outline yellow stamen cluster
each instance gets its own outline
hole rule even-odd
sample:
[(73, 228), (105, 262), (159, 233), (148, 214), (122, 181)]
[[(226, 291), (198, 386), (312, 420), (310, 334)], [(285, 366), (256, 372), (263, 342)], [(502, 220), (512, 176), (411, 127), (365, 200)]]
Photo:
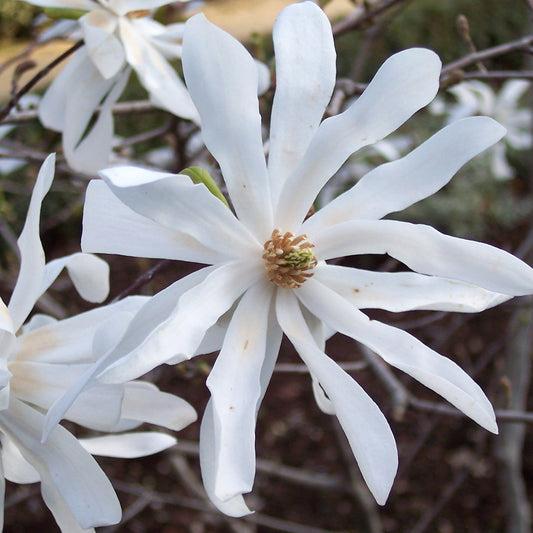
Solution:
[(316, 266), (317, 261), (311, 249), (315, 246), (307, 241), (307, 235), (294, 236), (291, 232), (282, 233), (277, 229), (272, 232), (271, 239), (264, 244), (264, 252), (262, 256), (266, 263), (267, 275), (268, 280), (276, 284), (281, 287), (293, 289), (299, 287), (309, 278), (313, 276), (312, 269)]

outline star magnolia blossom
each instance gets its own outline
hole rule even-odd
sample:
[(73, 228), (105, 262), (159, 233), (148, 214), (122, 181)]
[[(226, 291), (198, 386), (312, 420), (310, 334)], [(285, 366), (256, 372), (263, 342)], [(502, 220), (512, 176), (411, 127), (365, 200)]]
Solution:
[(513, 168), (508, 163), (505, 152), (507, 146), (517, 150), (525, 150), (533, 146), (533, 138), (531, 133), (532, 117), (531, 110), (527, 108), (520, 108), (520, 100), (531, 85), (528, 80), (510, 80), (504, 83), (500, 91), (496, 94), (489, 85), (480, 81), (474, 80), (461, 83), (449, 89), (457, 100), (457, 104), (448, 106), (440, 99), (436, 100), (429, 108), (435, 114), (448, 114), (447, 123), (451, 123), (462, 118), (475, 115), (484, 115), (492, 117), (502, 124), (507, 130), (506, 138), (490, 149), (492, 161), (491, 167), (495, 177), (502, 180), (513, 178), (515, 173)]
[[(112, 107), (124, 90), (132, 68), (148, 92), (153, 103), (180, 117), (197, 120), (197, 113), (184, 85), (166, 57), (175, 59), (181, 56), (181, 39), (183, 31), (183, 24), (164, 26), (149, 17), (152, 9), (168, 4), (168, 0), (28, 0), (31, 4), (47, 7), (88, 10), (79, 20), (85, 45), (77, 51), (46, 92), (39, 108), (40, 119), (46, 127), (63, 133), (63, 149), (68, 162), (76, 170), (92, 173), (106, 166), (109, 162), (113, 133)], [(101, 104), (98, 118), (88, 133), (84, 134), (96, 109)]]
[[(72, 533), (86, 531), (91, 527), (116, 523), (120, 520), (121, 509), (111, 484), (90, 454), (124, 457), (136, 457), (158, 452), (174, 444), (176, 439), (162, 432), (128, 433), (77, 440), (61, 426), (55, 427), (45, 444), (41, 442), (46, 410), (76, 384), (95, 364), (94, 354), (109, 348), (113, 333), (125, 327), (134, 314), (146, 302), (144, 297), (131, 298), (60, 321), (41, 315), (35, 315), (27, 324), (23, 324), (36, 301), (66, 265), (80, 294), (90, 301), (102, 301), (108, 293), (108, 265), (96, 257), (84, 254), (76, 254), (45, 264), (43, 251), (39, 238), (39, 217), (41, 202), (52, 182), (54, 159), (52, 155), (45, 161), (37, 179), (24, 228), (18, 242), (21, 254), (21, 270), (8, 307), (0, 300), (0, 438), (1, 445), (0, 485), (4, 494), (4, 478), (16, 483), (31, 483), (40, 481), (42, 494), (62, 531)], [(183, 400), (160, 391), (152, 384), (135, 381), (123, 384), (96, 386), (78, 395), (66, 415), (68, 419), (91, 429), (113, 432), (131, 430), (146, 421), (178, 430), (196, 419), (194, 409)], [(0, 512), (3, 521), (3, 497)]]
[[(122, 166), (101, 172), (104, 181), (90, 182), (85, 205), (82, 250), (193, 261), (210, 265), (179, 280), (152, 298), (132, 321), (124, 337), (107, 356), (112, 365), (98, 376), (102, 382), (121, 381), (164, 362), (175, 363), (195, 355), (217, 327), (222, 330), (221, 350), (207, 381), (211, 396), (203, 418), (200, 440), (201, 463), (205, 487), (211, 499), (223, 511), (236, 517), (249, 512), (241, 494), (251, 491), (255, 472), (254, 435), (257, 411), (272, 373), (283, 333), (290, 339), (312, 375), (320, 408), (337, 416), (347, 436), (362, 473), (377, 502), (385, 503), (398, 466), (394, 437), (383, 414), (357, 382), (324, 353), (324, 325), (369, 346), (388, 363), (404, 371), (438, 393), (490, 431), (497, 432), (493, 408), (477, 384), (452, 361), (440, 355), (404, 331), (368, 318), (360, 308), (379, 308), (395, 311), (422, 309), (475, 312), (515, 296), (533, 292), (533, 269), (512, 255), (488, 245), (443, 235), (429, 226), (380, 219), (439, 190), (465, 162), (501, 138), (505, 130), (490, 118), (475, 117), (450, 125), (403, 158), (374, 169), (349, 190), (306, 220), (307, 213), (320, 189), (353, 152), (388, 135), (437, 94), (441, 62), (432, 51), (414, 48), (394, 55), (382, 66), (362, 96), (342, 114), (321, 121), (335, 84), (335, 52), (329, 20), (315, 4), (306, 2), (289, 6), (280, 14), (274, 29), (277, 86), (273, 104), (268, 165), (264, 158), (254, 62), (241, 44), (200, 15), (189, 19), (184, 33), (183, 64), (186, 84), (201, 116), (203, 141), (221, 167), (235, 214), (201, 184), (193, 184), (187, 177)], [(347, 255), (389, 253), (415, 272), (382, 273), (326, 264), (326, 260)]]

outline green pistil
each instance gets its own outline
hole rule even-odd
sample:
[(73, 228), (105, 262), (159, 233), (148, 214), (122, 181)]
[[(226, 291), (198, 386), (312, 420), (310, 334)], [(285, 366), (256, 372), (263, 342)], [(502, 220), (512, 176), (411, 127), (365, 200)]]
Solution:
[(309, 247), (302, 249), (296, 250), (283, 254), (281, 257), (285, 262), (287, 266), (289, 266), (295, 270), (300, 270), (308, 268), (312, 263), (314, 259), (314, 255)]

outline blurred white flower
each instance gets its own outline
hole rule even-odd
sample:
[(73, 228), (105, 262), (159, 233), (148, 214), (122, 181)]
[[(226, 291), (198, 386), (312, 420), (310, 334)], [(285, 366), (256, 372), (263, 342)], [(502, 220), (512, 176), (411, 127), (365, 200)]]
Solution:
[[(54, 157), (50, 156), (43, 165), (35, 185), (25, 225), (18, 242), (21, 255), (20, 272), (8, 306), (0, 302), (0, 417), (1, 467), (0, 484), (4, 493), (4, 478), (16, 483), (31, 483), (40, 481), (43, 498), (64, 533), (81, 532), (93, 527), (119, 522), (121, 514), (120, 506), (110, 482), (90, 454), (107, 455), (118, 457), (136, 457), (161, 451), (174, 444), (176, 439), (162, 432), (128, 433), (78, 440), (61, 426), (56, 426), (45, 443), (41, 442), (46, 410), (68, 391), (74, 398), (66, 418), (88, 428), (113, 432), (131, 430), (146, 421), (173, 429), (180, 429), (197, 418), (194, 409), (182, 399), (162, 392), (149, 383), (139, 382), (99, 386), (77, 393), (71, 389), (95, 363), (94, 353), (117, 341), (115, 334), (125, 327), (134, 314), (146, 302), (144, 297), (131, 298), (60, 321), (41, 315), (34, 315), (28, 323), (23, 325), (37, 300), (66, 266), (80, 295), (89, 301), (100, 302), (107, 296), (109, 270), (106, 263), (94, 256), (79, 253), (46, 263), (39, 237), (39, 218), (42, 199), (50, 188), (54, 172)], [(0, 508), (3, 512), (3, 497)]]
[[(152, 9), (168, 4), (169, 0), (26, 0), (32, 4), (47, 7), (85, 10), (89, 11), (78, 19), (85, 44), (74, 55), (46, 92), (39, 108), (39, 115), (42, 122), (48, 128), (62, 132), (64, 153), (70, 165), (76, 170), (92, 173), (108, 164), (113, 134), (112, 107), (125, 89), (132, 67), (154, 104), (178, 116), (197, 121), (198, 115), (183, 83), (167, 60), (181, 57), (181, 40), (184, 24), (162, 25), (150, 18)], [(90, 128), (90, 122), (99, 104), (101, 107), (97, 120)]]
[[(428, 196), (443, 187), (464, 163), (502, 137), (504, 129), (489, 117), (464, 119), (443, 129), (405, 157), (375, 168), (354, 186), (311, 217), (306, 216), (319, 191), (352, 153), (387, 136), (436, 96), (441, 62), (431, 50), (412, 49), (396, 54), (384, 63), (362, 96), (342, 114), (321, 121), (335, 84), (335, 52), (329, 20), (313, 2), (304, 2), (288, 6), (277, 19), (273, 34), (276, 57), (276, 91), (272, 108), (269, 160), (265, 161), (257, 96), (257, 70), (251, 57), (240, 43), (199, 15), (188, 20), (184, 36), (183, 65), (186, 83), (201, 117), (203, 141), (220, 166), (236, 215), (202, 184), (193, 184), (189, 178), (124, 166), (106, 170), (88, 188), (84, 213), (83, 250), (184, 260), (211, 265), (181, 279), (152, 298), (135, 316), (122, 340), (108, 355), (109, 367), (97, 377), (103, 384), (123, 381), (163, 363), (176, 363), (219, 344), (222, 348), (207, 382), (211, 395), (201, 426), (200, 457), (204, 484), (211, 499), (223, 512), (237, 517), (250, 512), (241, 494), (251, 491), (255, 473), (254, 435), (257, 412), (271, 376), (283, 333), (288, 337), (310, 370), (319, 407), (339, 418), (370, 491), (381, 505), (386, 501), (398, 466), (395, 440), (384, 415), (363, 389), (324, 352), (325, 326), (367, 345), (389, 363), (428, 386), (491, 432), (497, 431), (493, 409), (479, 386), (455, 363), (443, 357), (406, 332), (367, 317), (360, 309), (380, 308), (395, 312), (418, 309), (477, 312), (516, 295), (533, 293), (533, 269), (512, 255), (486, 244), (445, 236), (429, 226), (380, 219)], [(388, 253), (415, 272), (383, 273), (326, 264), (326, 260), (347, 255)]]
[(507, 146), (517, 150), (525, 150), (533, 147), (532, 122), (532, 113), (530, 108), (520, 106), (520, 101), (530, 86), (530, 82), (526, 80), (510, 80), (504, 83), (497, 94), (490, 86), (480, 81), (474, 80), (466, 81), (454, 86), (448, 90), (457, 100), (456, 104), (449, 105), (441, 98), (436, 99), (429, 108), (436, 115), (447, 115), (447, 124), (468, 116), (483, 115), (492, 117), (506, 128), (507, 132), (505, 138), (490, 149), (492, 161), (491, 167), (495, 178), (503, 180), (514, 178), (515, 170), (508, 163), (505, 152)]

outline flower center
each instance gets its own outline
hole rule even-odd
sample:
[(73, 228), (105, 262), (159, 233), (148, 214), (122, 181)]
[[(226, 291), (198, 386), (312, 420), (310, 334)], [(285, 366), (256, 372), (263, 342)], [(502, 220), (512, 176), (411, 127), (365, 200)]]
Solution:
[(294, 236), (290, 231), (283, 234), (275, 228), (270, 239), (264, 245), (264, 252), (262, 256), (266, 263), (267, 275), (268, 280), (276, 284), (281, 287), (291, 289), (300, 287), (307, 279), (313, 276), (312, 269), (316, 266), (317, 261), (311, 249), (315, 246), (307, 241), (307, 235)]

